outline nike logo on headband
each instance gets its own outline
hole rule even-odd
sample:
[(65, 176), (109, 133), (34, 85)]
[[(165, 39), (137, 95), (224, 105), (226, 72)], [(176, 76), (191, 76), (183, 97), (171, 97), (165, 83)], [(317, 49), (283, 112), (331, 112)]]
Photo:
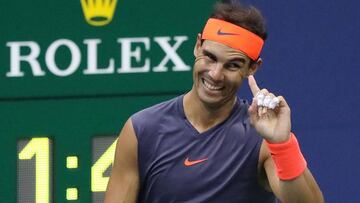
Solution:
[(222, 32), (220, 28), (217, 32), (217, 35), (240, 35), (236, 33), (234, 33)]

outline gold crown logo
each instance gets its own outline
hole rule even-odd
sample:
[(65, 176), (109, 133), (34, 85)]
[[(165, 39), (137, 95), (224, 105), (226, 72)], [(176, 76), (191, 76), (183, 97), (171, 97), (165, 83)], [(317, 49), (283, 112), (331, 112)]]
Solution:
[(86, 21), (91, 25), (96, 26), (103, 26), (111, 22), (111, 21), (113, 17), (116, 6), (117, 0), (80, 0)]

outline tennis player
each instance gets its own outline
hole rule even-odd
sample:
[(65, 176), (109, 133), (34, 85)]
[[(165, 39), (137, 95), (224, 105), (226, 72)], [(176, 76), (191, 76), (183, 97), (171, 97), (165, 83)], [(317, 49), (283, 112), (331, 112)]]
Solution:
[[(271, 203), (277, 202), (292, 203), (323, 203), (323, 196), (302, 155), (296, 136), (291, 130), (290, 108), (284, 97), (275, 95), (268, 90), (259, 87), (253, 75), (262, 63), (260, 53), (267, 35), (262, 14), (255, 8), (242, 5), (234, 0), (216, 4), (214, 12), (205, 24), (202, 33), (198, 34), (194, 51), (195, 61), (193, 71), (193, 85), (191, 90), (185, 94), (143, 110), (133, 115), (125, 124), (118, 139), (114, 163), (105, 198), (105, 203), (135, 203), (173, 203), (177, 202), (196, 203)], [(251, 104), (237, 97), (237, 91), (247, 79), (253, 96)]]

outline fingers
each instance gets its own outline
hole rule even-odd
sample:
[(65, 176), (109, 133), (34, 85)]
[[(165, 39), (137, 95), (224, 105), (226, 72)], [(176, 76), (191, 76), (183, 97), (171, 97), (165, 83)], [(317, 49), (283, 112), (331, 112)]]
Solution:
[(274, 109), (279, 105), (280, 101), (281, 100), (277, 97), (274, 97), (269, 104), (269, 106), (267, 106), (271, 109)]
[(258, 99), (254, 98), (251, 105), (250, 106), (248, 110), (250, 115), (250, 118), (255, 119), (256, 119), (258, 115), (258, 111), (257, 100)]
[(255, 96), (257, 99), (257, 105), (260, 106), (264, 106), (264, 105), (263, 103), (265, 98), (268, 93), (267, 89), (263, 89), (259, 91), (258, 92)]
[[(258, 119), (268, 117), (272, 117), (278, 114), (280, 112), (278, 111), (282, 112), (286, 109), (290, 109), (289, 108), (285, 100), (282, 96), (276, 96), (272, 93), (271, 93), (266, 89), (260, 89), (257, 84), (255, 78), (251, 74), (248, 78), (249, 86), (251, 90), (254, 97), (253, 99), (253, 103), (251, 105), (249, 109), (250, 116), (251, 116), (253, 121), (253, 119)], [(285, 107), (287, 108), (282, 108)]]
[(257, 100), (257, 105), (261, 107), (265, 107), (270, 109), (274, 109), (279, 105), (280, 101), (280, 99), (273, 94), (268, 92), (268, 90), (266, 89), (261, 89), (256, 96)]
[(253, 75), (250, 75), (248, 78), (249, 86), (251, 90), (254, 97), (256, 97), (257, 101), (257, 105), (261, 107), (266, 107), (270, 109), (275, 109), (276, 105), (277, 107), (280, 101), (278, 97), (277, 99), (274, 94), (270, 93), (269, 93), (267, 89), (264, 89), (260, 90)]
[(280, 109), (279, 113), (283, 114), (287, 114), (290, 115), (291, 113), (291, 112), (290, 108), (285, 99), (286, 98), (284, 98), (281, 96), (276, 97), (279, 98), (279, 102), (280, 100), (278, 107), (279, 111)]
[(248, 80), (249, 86), (254, 97), (255, 97), (260, 90), (260, 88), (259, 88), (253, 75), (250, 75), (248, 78)]
[(251, 124), (253, 124), (257, 123), (257, 122), (260, 118), (259, 113), (259, 109), (257, 105), (257, 100), (258, 99), (254, 98), (251, 105), (250, 106), (248, 110)]
[(279, 99), (279, 106), (281, 107), (285, 107), (290, 108), (286, 101), (284, 97), (280, 96), (276, 97)]

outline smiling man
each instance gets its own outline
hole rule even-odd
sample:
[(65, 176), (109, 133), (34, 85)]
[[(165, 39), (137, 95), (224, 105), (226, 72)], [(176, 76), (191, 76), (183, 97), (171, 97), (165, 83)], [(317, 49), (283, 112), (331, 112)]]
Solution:
[[(241, 6), (237, 1), (216, 4), (214, 12), (208, 20), (202, 33), (198, 34), (194, 52), (195, 59), (193, 75), (194, 84), (191, 90), (186, 94), (146, 109), (135, 114), (126, 122), (120, 134), (117, 145), (115, 159), (105, 199), (106, 203), (124, 202), (159, 203), (179, 202), (234, 203), (264, 203), (280, 201), (292, 203), (299, 202), (314, 203), (323, 202), (323, 196), (305, 161), (295, 136), (291, 131), (290, 109), (283, 96), (276, 96), (267, 90), (259, 88), (253, 76), (262, 62), (259, 56), (266, 37), (266, 32), (263, 18), (257, 8)], [(251, 105), (237, 97), (237, 91), (247, 78), (254, 97)]]

